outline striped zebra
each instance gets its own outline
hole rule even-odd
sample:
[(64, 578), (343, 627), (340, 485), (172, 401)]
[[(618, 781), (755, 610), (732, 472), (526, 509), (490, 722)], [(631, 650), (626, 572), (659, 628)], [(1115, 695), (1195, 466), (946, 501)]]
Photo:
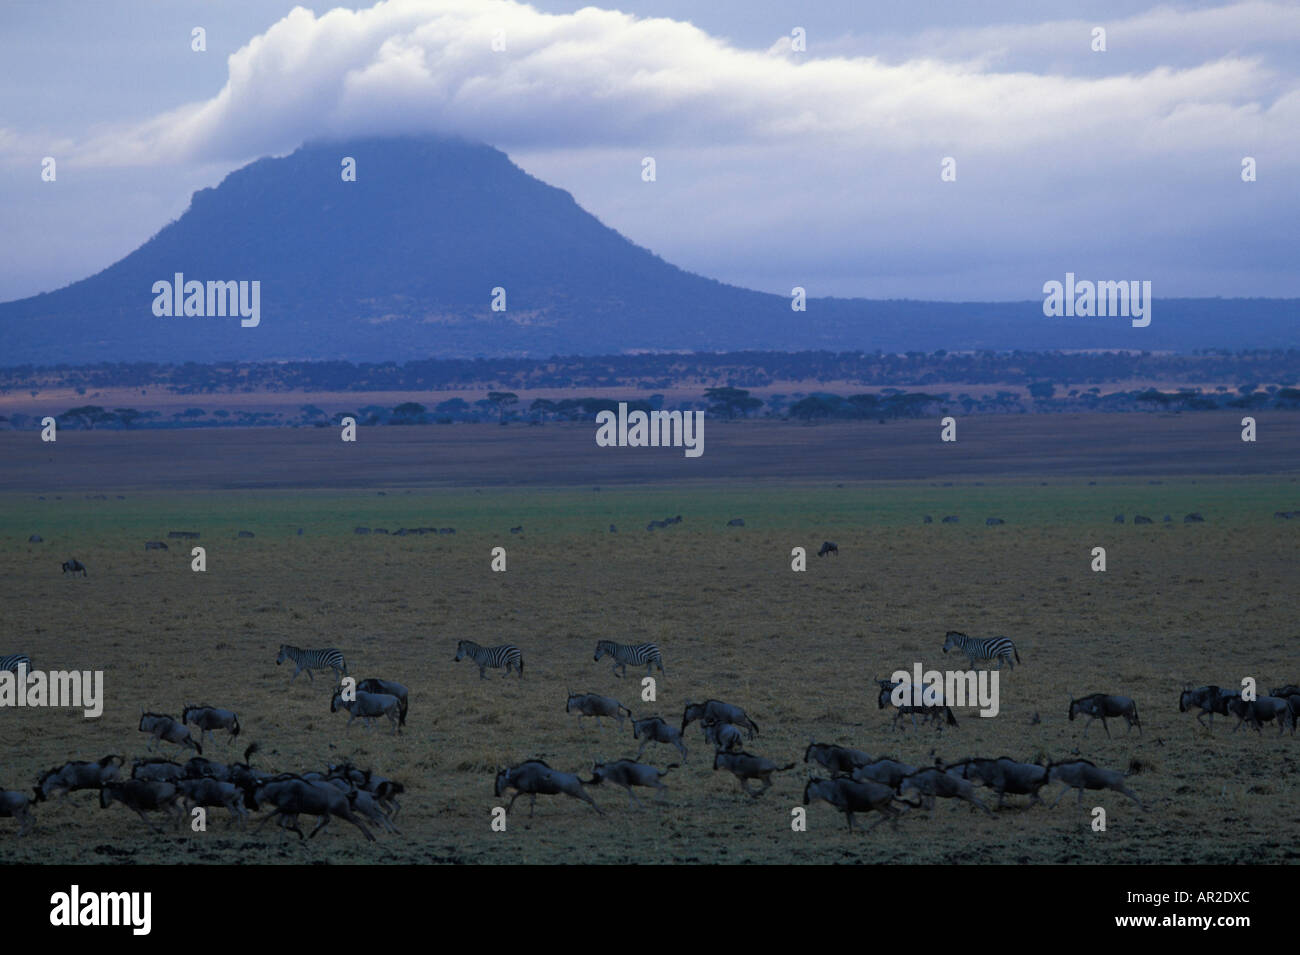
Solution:
[(300, 672), (307, 671), (310, 680), (314, 682), (313, 669), (334, 669), (341, 683), (342, 678), (348, 674), (347, 666), (341, 651), (332, 648), (318, 649), (304, 649), (289, 645), (281, 645), (276, 661), (277, 666), (289, 659), (295, 663), (295, 671), (290, 681), (291, 685)]
[[(600, 640), (596, 646), (594, 660), (599, 661), (602, 657), (607, 655), (615, 661), (612, 668), (616, 676), (626, 676), (627, 664), (646, 665), (648, 676), (656, 664), (661, 673), (665, 672), (659, 647), (652, 643), (644, 643), (633, 645), (625, 645), (607, 640)], [(620, 665), (624, 673), (618, 672)]]
[(486, 679), (485, 671), (487, 667), (498, 668), (505, 667), (503, 678), (508, 677), (512, 669), (516, 668), (521, 679), (524, 665), (521, 652), (515, 645), (507, 644), (490, 647), (484, 647), (472, 641), (462, 639), (458, 644), (457, 652), (453, 662), (468, 658), (474, 661), (479, 667), (481, 679)]
[(952, 649), (958, 649), (966, 653), (973, 669), (978, 661), (985, 660), (991, 661), (995, 659), (999, 662), (996, 669), (1001, 669), (1004, 661), (1010, 669), (1014, 669), (1012, 662), (1013, 654), (1016, 662), (1021, 662), (1018, 653), (1012, 641), (1006, 637), (998, 637), (977, 639), (956, 631), (948, 631), (943, 649), (945, 653)]
[(29, 655), (22, 653), (0, 656), (0, 672), (7, 671), (18, 673), (21, 668), (25, 668), (30, 673), (32, 669), (32, 662)]

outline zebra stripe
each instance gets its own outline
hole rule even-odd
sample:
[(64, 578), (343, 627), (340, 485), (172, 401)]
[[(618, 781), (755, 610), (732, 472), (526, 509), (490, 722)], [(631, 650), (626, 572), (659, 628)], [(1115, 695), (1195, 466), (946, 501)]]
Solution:
[(1014, 669), (1013, 655), (1017, 663), (1020, 659), (1013, 642), (1008, 637), (973, 638), (957, 631), (948, 631), (943, 649), (945, 653), (950, 649), (959, 649), (969, 657), (972, 668), (980, 660), (991, 661), (996, 659), (998, 663), (996, 669), (1001, 669), (1004, 661), (1010, 669)]
[(333, 669), (338, 675), (340, 680), (349, 673), (342, 652), (334, 648), (312, 649), (305, 649), (289, 645), (281, 645), (280, 652), (277, 658), (277, 666), (287, 660), (294, 662), (296, 669), (291, 684), (299, 673), (305, 670), (309, 676), (309, 680), (314, 680), (312, 669)]
[(484, 647), (472, 641), (460, 640), (455, 661), (459, 661), (466, 658), (472, 659), (479, 667), (481, 679), (486, 679), (485, 670), (489, 667), (496, 669), (504, 667), (506, 671), (502, 676), (507, 678), (512, 669), (517, 669), (521, 678), (523, 673), (523, 663), (521, 651), (514, 645), (506, 644), (489, 647)]
[(32, 669), (32, 662), (29, 656), (23, 653), (0, 656), (0, 672), (7, 671), (18, 673), (21, 668), (25, 668), (29, 673)]
[(656, 664), (661, 673), (665, 672), (659, 647), (652, 643), (644, 643), (633, 645), (624, 645), (606, 639), (597, 642), (594, 660), (598, 661), (604, 656), (608, 655), (615, 661), (612, 668), (616, 676), (620, 675), (618, 670), (621, 665), (623, 671), (622, 675), (626, 675), (627, 665), (631, 664), (639, 666), (645, 664), (648, 676)]

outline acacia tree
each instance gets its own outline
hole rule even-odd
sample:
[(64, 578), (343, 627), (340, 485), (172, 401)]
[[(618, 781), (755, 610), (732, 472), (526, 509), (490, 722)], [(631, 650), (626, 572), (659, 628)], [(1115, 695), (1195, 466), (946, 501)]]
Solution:
[(497, 407), (500, 417), (500, 424), (505, 424), (506, 413), (508, 408), (518, 403), (519, 400), (517, 394), (510, 392), (497, 392), (493, 391), (488, 393), (487, 400)]

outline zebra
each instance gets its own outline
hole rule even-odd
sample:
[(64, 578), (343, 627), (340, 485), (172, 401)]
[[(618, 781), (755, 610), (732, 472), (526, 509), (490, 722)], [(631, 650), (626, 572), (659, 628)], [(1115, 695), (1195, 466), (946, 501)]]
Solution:
[(292, 684), (300, 672), (307, 671), (310, 681), (314, 682), (313, 669), (333, 669), (338, 675), (340, 682), (348, 673), (347, 666), (341, 651), (332, 648), (320, 649), (304, 649), (289, 645), (281, 645), (276, 661), (277, 666), (288, 660), (293, 660), (296, 668), (289, 684)]
[(1004, 660), (1010, 669), (1014, 669), (1012, 662), (1013, 654), (1016, 662), (1020, 662), (1018, 652), (1010, 638), (1000, 637), (977, 639), (956, 631), (948, 631), (943, 649), (945, 653), (952, 649), (960, 649), (969, 657), (972, 669), (979, 660), (998, 661), (997, 669), (1001, 670)]
[(522, 679), (524, 665), (521, 652), (517, 647), (511, 644), (505, 644), (492, 647), (484, 647), (472, 641), (460, 639), (453, 663), (468, 658), (478, 665), (481, 679), (486, 679), (485, 671), (487, 667), (498, 668), (506, 667), (502, 677), (507, 678), (513, 669), (517, 668), (519, 676)]
[(9, 671), (16, 673), (20, 673), (23, 668), (30, 672), (32, 671), (32, 662), (30, 657), (24, 653), (17, 653), (8, 655), (0, 656), (0, 672)]
[[(628, 664), (647, 666), (647, 677), (656, 665), (661, 673), (665, 673), (659, 647), (652, 643), (644, 643), (633, 645), (623, 645), (606, 639), (597, 642), (594, 658), (595, 662), (607, 655), (615, 661), (612, 667), (615, 676), (625, 676)], [(624, 673), (618, 672), (620, 665)]]

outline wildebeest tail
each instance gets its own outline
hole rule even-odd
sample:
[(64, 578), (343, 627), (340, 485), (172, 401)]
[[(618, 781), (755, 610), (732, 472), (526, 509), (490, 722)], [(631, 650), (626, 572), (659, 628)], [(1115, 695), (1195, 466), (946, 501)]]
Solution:
[(400, 704), (399, 725), (405, 726), (408, 707), (408, 703), (406, 700), (402, 700)]
[(795, 761), (783, 767), (779, 767), (777, 771), (787, 771), (794, 768), (797, 764)]
[(676, 763), (667, 765), (666, 769), (657, 775), (661, 778), (667, 775), (672, 769), (679, 768), (680, 764)]
[(237, 716), (233, 717), (233, 727), (231, 732), (232, 738), (239, 735), (241, 728)]
[(1013, 646), (1013, 651), (1017, 663), (1021, 662), (1020, 658), (1018, 654), (1018, 650)]

